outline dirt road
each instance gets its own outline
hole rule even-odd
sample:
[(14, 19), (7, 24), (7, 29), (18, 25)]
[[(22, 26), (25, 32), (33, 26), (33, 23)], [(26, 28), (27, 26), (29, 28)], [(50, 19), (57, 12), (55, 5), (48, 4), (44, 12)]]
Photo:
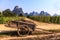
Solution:
[(0, 24), (0, 32), (3, 31), (8, 31), (17, 30), (14, 28), (6, 27), (5, 25), (7, 24)]
[[(52, 34), (48, 34), (36, 35), (31, 35), (23, 37), (9, 37), (1, 39), (2, 40), (29, 40), (27, 39), (32, 40), (49, 40), (53, 39), (54, 40), (55, 39), (60, 39), (60, 33), (56, 33), (56, 35)], [(56, 37), (57, 37), (58, 38), (56, 38)]]

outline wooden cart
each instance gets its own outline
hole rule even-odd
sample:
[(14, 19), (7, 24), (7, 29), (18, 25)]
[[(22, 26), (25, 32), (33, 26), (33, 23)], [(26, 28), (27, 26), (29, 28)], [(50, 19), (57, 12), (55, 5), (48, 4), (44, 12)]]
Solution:
[(28, 34), (32, 34), (32, 33), (35, 29), (36, 26), (35, 23), (27, 20), (22, 20), (20, 21), (10, 21), (8, 25), (11, 27), (17, 28), (17, 32), (19, 36), (28, 35)]

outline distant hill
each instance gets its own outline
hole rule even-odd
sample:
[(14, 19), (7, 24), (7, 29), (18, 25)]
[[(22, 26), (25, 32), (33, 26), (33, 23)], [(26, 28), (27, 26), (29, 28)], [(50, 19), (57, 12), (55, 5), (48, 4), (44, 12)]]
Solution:
[(41, 10), (40, 15), (46, 16), (50, 16), (50, 14), (46, 12), (42, 11)]
[(40, 13), (34, 11), (29, 14), (31, 16), (38, 16), (39, 14)]
[(34, 11), (30, 13), (29, 12), (29, 16), (50, 16), (50, 14), (46, 12), (42, 11), (39, 13)]
[(24, 13), (21, 7), (20, 9), (19, 6), (15, 6), (12, 12), (18, 15), (19, 16), (20, 15), (29, 16), (27, 15), (32, 16), (49, 16), (51, 15), (47, 12), (42, 11), (39, 13), (34, 11), (29, 13)]
[(52, 15), (55, 16), (60, 16), (60, 15), (56, 14)]
[(19, 6), (15, 6), (12, 12), (17, 14), (18, 15), (22, 14), (23, 16), (23, 12), (22, 8), (17, 7)]

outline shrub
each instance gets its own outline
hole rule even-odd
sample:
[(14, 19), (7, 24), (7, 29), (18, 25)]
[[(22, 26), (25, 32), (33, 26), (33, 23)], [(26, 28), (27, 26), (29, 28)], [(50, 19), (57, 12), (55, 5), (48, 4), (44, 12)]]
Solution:
[(19, 17), (0, 17), (0, 24), (7, 23), (9, 22), (7, 21), (14, 20), (19, 20)]

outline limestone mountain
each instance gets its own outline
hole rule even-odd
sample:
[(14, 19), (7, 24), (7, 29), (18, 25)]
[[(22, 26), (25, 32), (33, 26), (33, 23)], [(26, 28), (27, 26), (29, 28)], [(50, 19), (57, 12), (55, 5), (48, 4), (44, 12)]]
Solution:
[(29, 15), (32, 16), (38, 16), (40, 14), (37, 12), (33, 11), (32, 13), (31, 11)]
[(50, 16), (50, 14), (46, 12), (42, 11), (41, 10), (40, 15), (46, 16)]
[(23, 11), (21, 7), (20, 9), (19, 6), (15, 6), (12, 12), (18, 15), (23, 15)]

